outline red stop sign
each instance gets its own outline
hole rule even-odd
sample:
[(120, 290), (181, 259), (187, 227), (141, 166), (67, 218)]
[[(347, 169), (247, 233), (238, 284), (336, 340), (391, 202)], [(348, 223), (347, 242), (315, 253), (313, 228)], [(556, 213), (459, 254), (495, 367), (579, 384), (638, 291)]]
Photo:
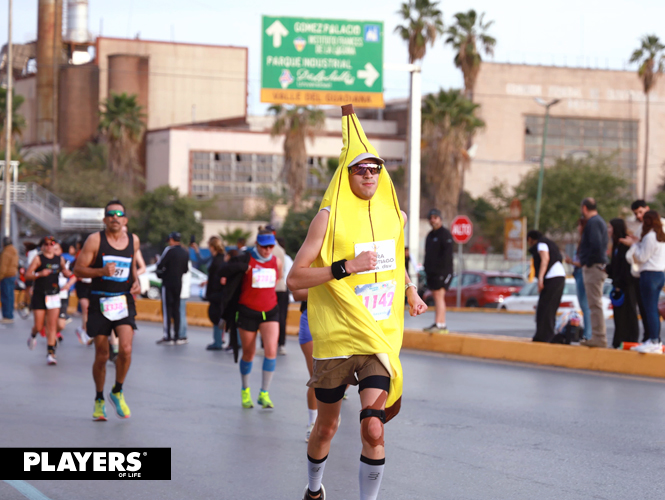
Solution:
[(468, 217), (463, 215), (458, 215), (460, 216), (456, 216), (451, 225), (451, 232), (453, 239), (456, 243), (463, 244), (467, 243), (471, 238), (473, 234), (473, 226), (471, 221)]

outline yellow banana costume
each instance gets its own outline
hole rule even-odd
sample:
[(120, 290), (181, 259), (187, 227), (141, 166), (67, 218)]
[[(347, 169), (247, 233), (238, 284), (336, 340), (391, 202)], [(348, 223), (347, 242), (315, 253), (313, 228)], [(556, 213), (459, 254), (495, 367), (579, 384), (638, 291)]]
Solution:
[[(330, 207), (330, 216), (321, 251), (312, 267), (326, 267), (341, 259), (351, 260), (356, 256), (355, 244), (394, 240), (396, 269), (387, 271), (353, 275), (341, 280), (332, 280), (309, 290), (308, 307), (308, 320), (314, 343), (313, 357), (317, 359), (356, 355), (376, 355), (392, 377), (386, 406), (387, 421), (398, 413), (401, 401), (403, 377), (399, 357), (403, 336), (405, 269), (404, 264), (404, 223), (393, 184), (385, 167), (380, 170), (377, 190), (371, 200), (361, 200), (350, 189), (348, 167), (361, 153), (369, 153), (378, 157), (376, 150), (370, 144), (351, 105), (342, 106), (343, 146), (338, 167), (324, 196), (321, 208)], [(355, 293), (358, 285), (389, 282), (395, 289), (388, 319), (376, 320), (361, 297)]]

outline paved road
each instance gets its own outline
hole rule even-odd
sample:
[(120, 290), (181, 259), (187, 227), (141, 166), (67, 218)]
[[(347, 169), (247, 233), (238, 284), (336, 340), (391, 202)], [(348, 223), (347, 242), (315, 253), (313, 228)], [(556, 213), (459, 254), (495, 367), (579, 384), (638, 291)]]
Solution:
[[(402, 414), (386, 427), (387, 463), (380, 499), (508, 499), (513, 500), (662, 499), (665, 488), (663, 418), (665, 411), (665, 385), (659, 381), (526, 366), (404, 351), (405, 391)], [(134, 361), (124, 388), (133, 413), (131, 420), (90, 421), (94, 392), (91, 376), (92, 349), (78, 345), (69, 324), (56, 367), (46, 367), (44, 341), (32, 352), (25, 345), (27, 324), (20, 322), (10, 327), (0, 327), (0, 393), (2, 397), (0, 447), (115, 446), (172, 447), (172, 481), (31, 481), (50, 500), (156, 499), (184, 500), (260, 498), (265, 499), (298, 499), (305, 484), (306, 368), (294, 339), (289, 338), (288, 355), (280, 358), (271, 394), (277, 408), (273, 411), (240, 409), (238, 368), (227, 353), (204, 351), (211, 337), (207, 329), (190, 328), (190, 345), (175, 347), (155, 346), (160, 331), (156, 324), (142, 323), (135, 342)], [(356, 500), (359, 449), (358, 398), (353, 389), (343, 407), (342, 425), (334, 441), (324, 480), (331, 500)], [(0, 499), (25, 500), (15, 489), (0, 480)], [(261, 378), (257, 370), (251, 378), (255, 394)], [(108, 366), (107, 391), (113, 380), (113, 365)]]
[[(447, 324), (451, 332), (462, 333), (473, 333), (494, 334), (521, 337), (532, 338), (535, 332), (535, 315), (531, 314), (527, 315), (489, 312), (447, 312)], [(434, 323), (434, 312), (432, 311), (411, 319), (407, 312), (405, 320), (405, 328), (421, 329), (427, 327)], [(606, 322), (608, 341), (610, 346), (614, 335), (614, 320), (609, 318)]]

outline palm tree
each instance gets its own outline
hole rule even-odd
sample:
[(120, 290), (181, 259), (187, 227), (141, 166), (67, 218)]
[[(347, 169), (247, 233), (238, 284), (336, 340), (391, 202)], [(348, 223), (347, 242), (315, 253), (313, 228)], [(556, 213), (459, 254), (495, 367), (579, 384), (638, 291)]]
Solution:
[(469, 100), (473, 100), (473, 94), (482, 59), (478, 49), (480, 46), (485, 53), (492, 57), (497, 40), (486, 33), (494, 21), (483, 22), (485, 12), (478, 17), (476, 11), (472, 9), (466, 13), (462, 12), (455, 14), (456, 23), (446, 30), (448, 37), (445, 42), (452, 45), (456, 52), (454, 61), (456, 66), (463, 72), (465, 95)]
[(412, 64), (419, 60), (423, 59), (426, 53), (426, 47), (428, 43), (432, 46), (439, 35), (443, 34), (444, 29), (442, 18), (442, 13), (437, 7), (439, 1), (423, 0), (410, 0), (402, 4), (398, 14), (405, 20), (405, 25), (399, 25), (394, 29), (408, 44), (409, 63)]
[[(12, 138), (11, 136), (12, 143), (18, 138), (22, 137), (26, 124), (25, 118), (18, 111), (25, 99), (22, 95), (14, 93), (12, 99)], [(7, 88), (0, 88), (0, 149), (5, 149), (6, 136), (5, 131), (7, 112)]]
[(109, 143), (109, 160), (111, 171), (133, 186), (139, 168), (138, 159), (138, 149), (146, 127), (144, 110), (137, 102), (137, 95), (132, 95), (111, 93), (109, 97), (103, 103), (103, 109), (100, 115), (99, 130)]
[(474, 115), (479, 106), (463, 96), (460, 90), (441, 91), (437, 94), (426, 95), (423, 107), (423, 133), (425, 157), (425, 179), (433, 198), (434, 205), (441, 208), (444, 221), (451, 221), (457, 211), (461, 173), (468, 159), (467, 147), (468, 139), (475, 131), (485, 126), (484, 121)]
[(275, 115), (275, 120), (271, 129), (271, 136), (284, 135), (284, 171), (287, 182), (290, 188), (293, 206), (296, 210), (300, 209), (307, 183), (308, 167), (308, 159), (305, 142), (308, 137), (313, 142), (316, 132), (323, 128), (325, 121), (325, 113), (321, 110), (306, 106), (296, 106), (288, 108), (280, 105), (270, 106), (269, 111)]
[(631, 63), (638, 62), (638, 76), (642, 81), (644, 91), (646, 98), (646, 112), (645, 125), (646, 129), (644, 163), (642, 197), (646, 199), (647, 174), (648, 158), (649, 136), (649, 93), (655, 84), (657, 77), (663, 73), (665, 56), (663, 51), (665, 47), (656, 35), (644, 35), (641, 40), (641, 46), (632, 53), (630, 60)]

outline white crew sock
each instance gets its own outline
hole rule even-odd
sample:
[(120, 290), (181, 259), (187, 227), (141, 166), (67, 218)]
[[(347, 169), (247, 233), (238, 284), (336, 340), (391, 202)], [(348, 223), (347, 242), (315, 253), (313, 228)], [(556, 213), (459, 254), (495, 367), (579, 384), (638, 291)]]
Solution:
[(383, 475), (385, 464), (385, 458), (383, 459), (375, 460), (369, 459), (361, 455), (360, 460), (359, 474), (360, 496), (360, 500), (376, 500), (378, 495)]
[(436, 323), (437, 328), (446, 328), (446, 323)]
[(318, 492), (321, 488), (322, 479), (326, 463), (328, 456), (327, 456), (320, 460), (312, 459), (308, 454), (308, 487), (311, 492), (314, 493)]
[(311, 425), (315, 423), (318, 414), (318, 410), (314, 410), (308, 409), (309, 417), (309, 421), (308, 425)]

